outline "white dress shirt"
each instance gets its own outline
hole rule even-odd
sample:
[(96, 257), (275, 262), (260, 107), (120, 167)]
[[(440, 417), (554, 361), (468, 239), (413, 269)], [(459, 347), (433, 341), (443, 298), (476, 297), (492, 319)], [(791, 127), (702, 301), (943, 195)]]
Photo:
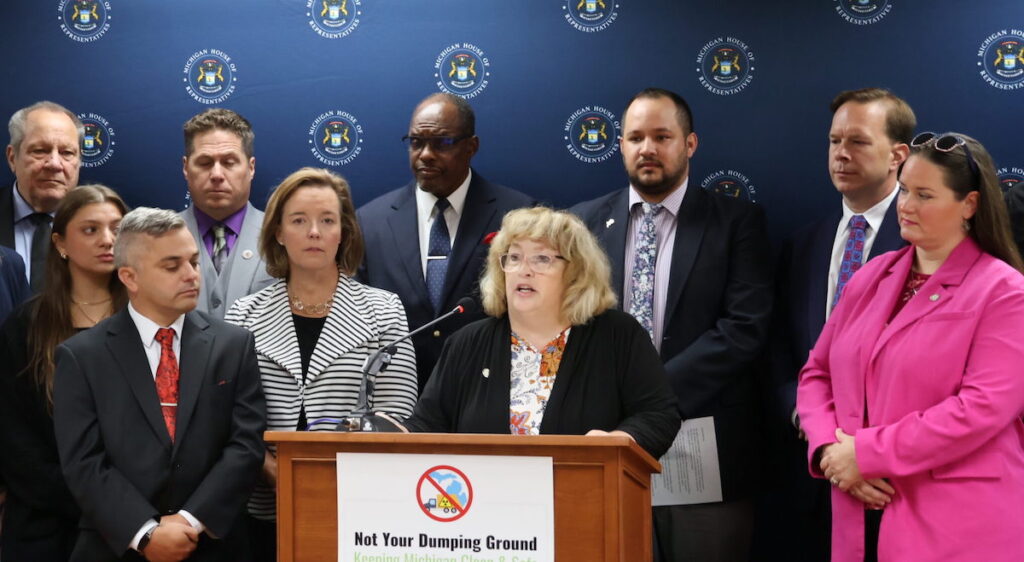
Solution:
[[(663, 208), (654, 216), (657, 246), (655, 269), (652, 336), (654, 345), (659, 352), (664, 329), (665, 309), (671, 272), (671, 264), (678, 221), (678, 213), (688, 186), (688, 178), (661, 202)], [(635, 241), (638, 235), (643, 215), (643, 199), (633, 186), (629, 188), (629, 219), (624, 256), (623, 310), (629, 313), (631, 302), (632, 274), (635, 258)]]
[[(176, 359), (180, 360), (181, 341), (180, 336), (183, 327), (184, 315), (179, 316), (170, 326), (161, 326), (137, 311), (131, 303), (128, 304), (128, 312), (136, 327), (143, 345), (154, 381), (162, 350), (161, 345), (155, 338), (157, 331), (161, 328), (171, 328), (174, 332), (172, 346)], [(152, 528), (158, 526), (158, 521), (150, 520), (145, 523), (135, 535), (129, 546), (134, 550), (138, 550), (139, 543), (143, 536)], [(184, 510), (179, 510), (178, 514), (182, 515), (194, 529), (201, 533), (205, 530), (205, 526), (192, 515)]]
[[(426, 273), (430, 230), (436, 217), (435, 206), (438, 198), (432, 194), (422, 189), (417, 184), (416, 191), (417, 217), (421, 263), (421, 267), (425, 279)], [(469, 185), (472, 178), (471, 169), (462, 183), (447, 199), (450, 205), (444, 212), (444, 216), (449, 232), (450, 244), (454, 244), (460, 219), (464, 208)]]
[[(833, 245), (828, 276), (828, 282), (827, 299), (825, 309), (826, 320), (830, 317), (835, 293), (844, 252), (849, 236), (849, 223), (851, 218), (857, 214), (850, 209), (844, 199), (842, 203), (843, 214), (838, 226)], [(862, 256), (866, 262), (883, 221), (886, 213), (893, 199), (898, 193), (899, 187), (898, 183), (891, 193), (871, 208), (861, 214), (868, 224), (865, 234), (865, 242)]]

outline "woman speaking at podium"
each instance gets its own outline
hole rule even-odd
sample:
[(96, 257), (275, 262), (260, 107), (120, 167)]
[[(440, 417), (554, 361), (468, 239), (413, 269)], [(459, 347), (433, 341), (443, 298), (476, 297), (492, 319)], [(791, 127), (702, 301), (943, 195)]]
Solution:
[(465, 327), (450, 337), (406, 427), (411, 431), (464, 433), (628, 435), (656, 459), (667, 450), (679, 429), (680, 417), (662, 363), (647, 333), (630, 315), (613, 309), (616, 299), (609, 285), (610, 269), (606, 256), (581, 221), (569, 213), (539, 207), (508, 212), (492, 242), (480, 287), (486, 318)]

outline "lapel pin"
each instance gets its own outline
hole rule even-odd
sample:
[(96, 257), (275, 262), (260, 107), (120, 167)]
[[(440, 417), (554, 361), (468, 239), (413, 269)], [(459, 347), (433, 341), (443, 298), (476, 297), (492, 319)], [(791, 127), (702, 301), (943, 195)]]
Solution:
[(609, 228), (615, 223), (615, 219), (613, 218), (609, 218), (606, 222), (606, 228)]
[(489, 378), (489, 374), (490, 374), (489, 368), (484, 368), (481, 373), (484, 378)]
[(242, 251), (242, 258), (248, 260), (252, 258), (254, 254), (252, 250), (246, 250)]
[(932, 302), (936, 301), (941, 297), (937, 294), (933, 294), (929, 297)]

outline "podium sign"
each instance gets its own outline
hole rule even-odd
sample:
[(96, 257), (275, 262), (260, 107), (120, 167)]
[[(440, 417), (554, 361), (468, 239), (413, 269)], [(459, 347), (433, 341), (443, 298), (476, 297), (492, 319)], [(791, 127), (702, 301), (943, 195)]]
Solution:
[(405, 454), (337, 453), (338, 524), (338, 560), (342, 562), (365, 560), (443, 560), (554, 562), (553, 465), (550, 457)]

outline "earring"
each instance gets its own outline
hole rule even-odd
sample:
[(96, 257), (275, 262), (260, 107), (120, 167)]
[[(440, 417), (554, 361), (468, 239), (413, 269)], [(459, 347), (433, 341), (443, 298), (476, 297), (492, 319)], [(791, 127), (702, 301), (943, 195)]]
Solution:
[(63, 252), (59, 251), (60, 258), (65, 260), (67, 259), (67, 255)]
[(962, 227), (965, 232), (969, 232), (971, 230), (971, 226), (970, 222), (966, 219), (964, 219), (962, 223)]

